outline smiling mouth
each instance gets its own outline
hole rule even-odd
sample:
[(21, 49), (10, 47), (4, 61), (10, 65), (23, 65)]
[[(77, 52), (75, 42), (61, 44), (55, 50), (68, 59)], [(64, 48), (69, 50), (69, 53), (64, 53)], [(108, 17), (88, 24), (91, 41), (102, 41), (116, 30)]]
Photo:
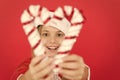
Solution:
[(49, 57), (53, 57), (57, 54), (59, 46), (47, 46), (46, 49), (46, 55)]
[(56, 50), (60, 47), (55, 47), (51, 46), (46, 48), (49, 50)]

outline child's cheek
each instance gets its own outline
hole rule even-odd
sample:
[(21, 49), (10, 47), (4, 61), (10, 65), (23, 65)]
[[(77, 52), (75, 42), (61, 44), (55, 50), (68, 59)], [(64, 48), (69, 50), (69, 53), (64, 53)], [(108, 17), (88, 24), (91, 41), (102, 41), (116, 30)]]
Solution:
[(41, 39), (42, 44), (45, 46), (48, 42), (46, 39)]

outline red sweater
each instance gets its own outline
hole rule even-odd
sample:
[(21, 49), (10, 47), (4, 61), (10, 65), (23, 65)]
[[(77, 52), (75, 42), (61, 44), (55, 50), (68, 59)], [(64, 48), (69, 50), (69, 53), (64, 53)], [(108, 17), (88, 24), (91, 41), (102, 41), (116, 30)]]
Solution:
[(28, 70), (31, 59), (32, 58), (30, 58), (26, 60), (20, 65), (18, 67), (13, 74), (10, 80), (17, 80), (18, 76), (21, 74), (23, 74)]

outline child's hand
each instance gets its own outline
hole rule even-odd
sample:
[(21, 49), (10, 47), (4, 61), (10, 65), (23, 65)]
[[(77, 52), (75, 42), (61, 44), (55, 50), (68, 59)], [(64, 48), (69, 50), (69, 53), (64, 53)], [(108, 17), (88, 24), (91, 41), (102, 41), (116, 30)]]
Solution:
[(63, 77), (64, 78), (66, 78), (68, 80), (81, 80), (82, 79), (85, 68), (85, 65), (82, 57), (75, 55), (70, 55), (63, 57), (63, 60), (62, 58), (63, 62), (59, 64), (60, 69), (59, 72)]
[(42, 56), (36, 57), (35, 57), (32, 59), (30, 64), (29, 67), (28, 71), (26, 72), (24, 76), (25, 76), (25, 80), (52, 80), (53, 76), (52, 69), (53, 71), (54, 65), (51, 65), (53, 61), (53, 59), (49, 58), (44, 58), (47, 56), (43, 55)]

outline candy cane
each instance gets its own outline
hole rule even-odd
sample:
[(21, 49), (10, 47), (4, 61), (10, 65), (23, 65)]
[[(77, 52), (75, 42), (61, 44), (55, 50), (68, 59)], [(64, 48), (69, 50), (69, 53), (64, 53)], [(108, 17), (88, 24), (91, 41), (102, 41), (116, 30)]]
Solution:
[[(41, 41), (41, 38), (37, 29), (37, 26), (40, 25), (50, 26), (55, 27), (64, 32), (65, 34), (65, 38), (60, 47), (58, 50), (58, 52), (59, 54), (54, 57), (58, 59), (54, 62), (56, 65), (61, 62), (61, 58), (65, 56), (66, 55), (60, 55), (60, 53), (64, 54), (70, 52), (73, 46), (76, 41), (77, 37), (78, 37), (80, 32), (83, 25), (82, 23), (84, 20), (83, 16), (82, 15), (78, 9), (71, 6), (58, 7), (54, 12), (49, 11), (48, 9), (39, 5), (31, 5), (28, 9), (24, 10), (24, 11), (21, 17), (21, 22), (23, 25), (23, 27), (24, 31), (28, 38), (29, 43), (33, 50), (35, 55), (38, 56), (45, 53), (45, 50)], [(56, 73), (57, 72), (58, 72), (58, 68), (52, 70)], [(55, 73), (56, 77), (58, 74), (56, 75)]]
[[(37, 56), (43, 54), (44, 54), (45, 50), (41, 42), (41, 39), (38, 31), (37, 28), (38, 25), (52, 25), (57, 28), (61, 30), (65, 33), (65, 39), (62, 43), (58, 51), (58, 53), (64, 53), (69, 52), (72, 48), (75, 42), (76, 42), (76, 38), (77, 38), (83, 25), (82, 23), (83, 21), (83, 17), (77, 8), (74, 8), (70, 6), (66, 6), (57, 8), (54, 12), (49, 11), (47, 8), (43, 7), (42, 7), (39, 5), (31, 5), (28, 9), (24, 10), (24, 11), (21, 17), (21, 23), (23, 24), (23, 28), (25, 32), (25, 33), (28, 37), (28, 40), (30, 44), (34, 51), (34, 54)], [(59, 24), (56, 26), (54, 26), (53, 22), (60, 23), (60, 24)], [(62, 24), (62, 26), (60, 25), (61, 24)], [(58, 26), (60, 27), (57, 27)]]

